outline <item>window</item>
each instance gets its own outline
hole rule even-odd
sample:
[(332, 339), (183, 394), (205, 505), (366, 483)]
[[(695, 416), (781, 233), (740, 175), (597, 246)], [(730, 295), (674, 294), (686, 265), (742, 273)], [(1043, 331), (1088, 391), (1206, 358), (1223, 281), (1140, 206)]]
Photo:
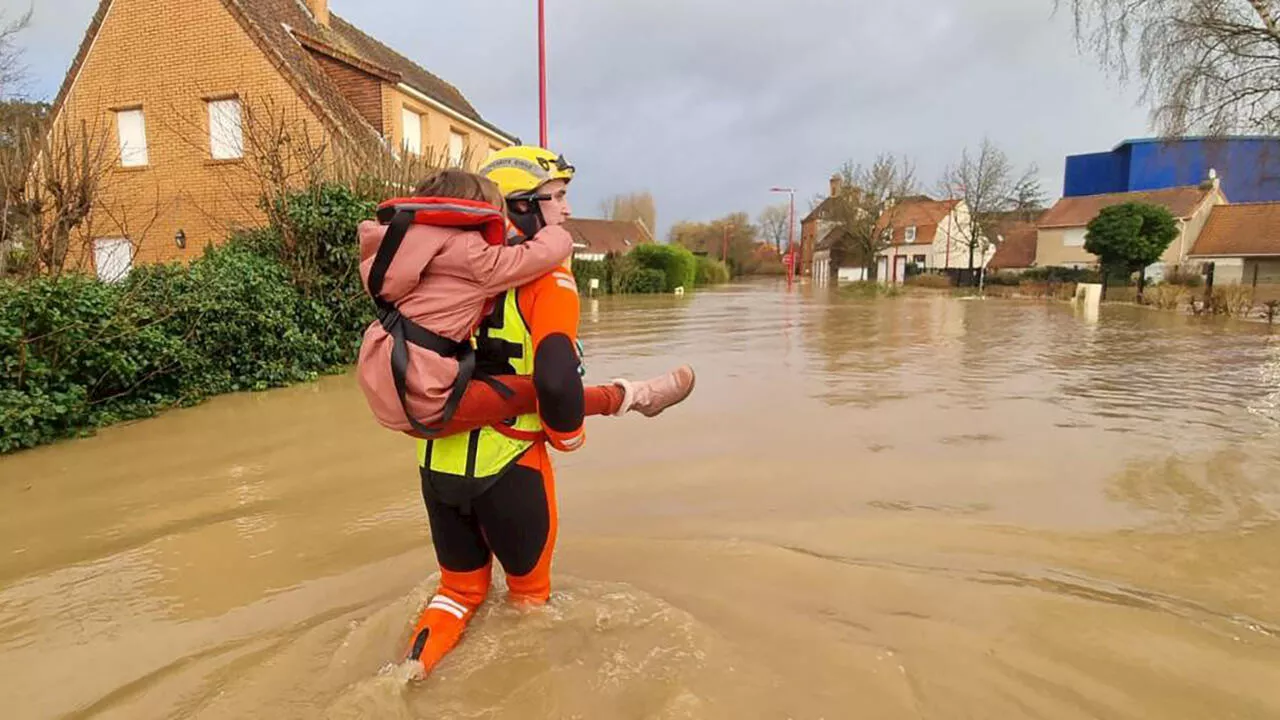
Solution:
[(910, 226), (905, 229), (904, 238), (906, 243), (912, 243), (916, 242), (917, 230), (916, 226)]
[(466, 138), (463, 134), (451, 130), (449, 140), (449, 161), (452, 166), (457, 167), (462, 167), (466, 145)]
[(422, 148), (422, 116), (406, 107), (402, 111), (402, 144), (407, 153), (420, 155)]
[(229, 160), (243, 157), (243, 135), (240, 99), (232, 98), (208, 102), (211, 157), (216, 160)]
[(120, 150), (120, 162), (123, 167), (140, 167), (148, 165), (148, 152), (146, 138), (144, 113), (141, 108), (117, 111), (116, 116)]
[(1064, 231), (1063, 241), (1063, 245), (1067, 247), (1084, 247), (1086, 239), (1087, 228), (1072, 228)]
[(105, 282), (117, 282), (127, 276), (132, 267), (133, 247), (130, 241), (126, 238), (99, 238), (94, 240), (93, 246), (95, 266), (99, 279)]
[(925, 266), (927, 262), (927, 255), (913, 255), (913, 263), (921, 267)]

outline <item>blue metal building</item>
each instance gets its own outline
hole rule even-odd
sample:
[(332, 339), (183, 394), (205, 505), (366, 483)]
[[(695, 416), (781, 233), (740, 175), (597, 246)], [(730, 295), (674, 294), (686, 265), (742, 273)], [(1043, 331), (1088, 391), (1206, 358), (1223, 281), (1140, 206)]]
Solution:
[(1160, 189), (1198, 184), (1206, 179), (1211, 169), (1217, 172), (1224, 193), (1230, 203), (1280, 201), (1280, 137), (1256, 136), (1229, 136), (1225, 137), (1189, 137), (1174, 139), (1137, 139), (1123, 141), (1111, 151), (1071, 156), (1067, 157), (1063, 195), (1067, 197)]

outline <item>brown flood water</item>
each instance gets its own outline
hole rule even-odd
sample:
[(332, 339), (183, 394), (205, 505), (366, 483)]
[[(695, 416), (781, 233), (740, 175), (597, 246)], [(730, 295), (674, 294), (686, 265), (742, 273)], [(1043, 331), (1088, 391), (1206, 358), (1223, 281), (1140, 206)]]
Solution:
[(350, 376), (263, 394), (234, 397), (0, 460), (0, 707), (5, 718), (1277, 718), (1280, 707), (1280, 333), (1122, 307), (1105, 307), (1096, 323), (1063, 305), (921, 297), (860, 301), (765, 282), (687, 297), (583, 301), (589, 379), (647, 375), (685, 358), (701, 371), (690, 402), (659, 418), (593, 419), (585, 451), (560, 458), (561, 533), (553, 604), (538, 611), (512, 611), (497, 591), (456, 652), (424, 682), (395, 665), (435, 572), (410, 442), (373, 424)]

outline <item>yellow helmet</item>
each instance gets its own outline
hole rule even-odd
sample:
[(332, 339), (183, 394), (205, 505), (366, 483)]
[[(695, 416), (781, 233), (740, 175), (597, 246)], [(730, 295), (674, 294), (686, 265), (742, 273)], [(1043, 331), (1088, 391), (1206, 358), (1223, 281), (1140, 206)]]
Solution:
[(496, 183), (504, 197), (511, 200), (526, 199), (535, 199), (537, 189), (546, 183), (555, 180), (571, 181), (575, 168), (565, 161), (564, 157), (543, 148), (532, 146), (514, 146), (505, 148), (490, 155), (480, 170), (480, 174)]

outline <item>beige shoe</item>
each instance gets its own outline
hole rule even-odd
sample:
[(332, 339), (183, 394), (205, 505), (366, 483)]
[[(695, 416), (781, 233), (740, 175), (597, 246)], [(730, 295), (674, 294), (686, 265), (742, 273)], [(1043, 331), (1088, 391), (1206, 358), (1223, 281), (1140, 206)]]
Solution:
[(691, 366), (684, 365), (664, 375), (643, 381), (634, 382), (624, 379), (616, 379), (612, 381), (624, 389), (624, 400), (617, 414), (622, 415), (629, 411), (636, 411), (647, 417), (657, 416), (666, 409), (685, 400), (691, 393), (695, 384), (695, 373)]

